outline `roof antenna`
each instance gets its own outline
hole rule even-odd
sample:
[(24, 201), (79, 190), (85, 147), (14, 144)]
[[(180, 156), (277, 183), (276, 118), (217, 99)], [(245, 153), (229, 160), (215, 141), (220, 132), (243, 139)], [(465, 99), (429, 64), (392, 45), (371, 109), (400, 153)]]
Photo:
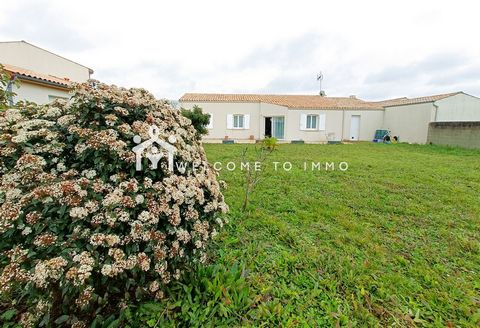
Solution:
[(317, 81), (319, 81), (319, 89), (320, 87), (319, 95), (323, 97), (324, 96), (326, 95), (324, 91), (322, 89), (322, 83), (323, 77), (323, 73), (320, 71), (317, 75)]

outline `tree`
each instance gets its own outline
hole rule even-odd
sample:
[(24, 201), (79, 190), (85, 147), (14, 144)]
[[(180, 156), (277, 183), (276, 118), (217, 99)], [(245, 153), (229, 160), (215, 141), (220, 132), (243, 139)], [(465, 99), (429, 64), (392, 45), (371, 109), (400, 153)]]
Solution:
[(10, 104), (9, 105), (9, 100), (15, 95), (9, 88), (15, 81), (11, 79), (11, 78), (4, 69), (4, 68), (0, 63), (0, 110), (6, 109)]
[[(245, 147), (242, 153), (241, 158), (242, 163), (248, 166), (248, 169), (242, 171), (244, 174), (244, 195), (242, 207), (242, 211), (245, 212), (249, 203), (250, 197), (253, 194), (258, 183), (262, 180), (264, 171), (251, 168), (250, 167), (248, 158), (249, 156), (248, 152), (250, 147)], [(277, 147), (277, 139), (272, 137), (263, 140), (262, 145), (258, 148), (255, 144), (254, 151), (254, 159), (253, 163), (260, 163), (260, 167), (264, 165), (268, 157)]]
[(206, 127), (210, 122), (210, 115), (206, 113), (203, 113), (202, 108), (196, 105), (190, 110), (182, 108), (181, 112), (183, 116), (191, 120), (192, 124), (197, 132), (197, 138), (200, 139), (202, 135), (208, 134), (208, 131)]

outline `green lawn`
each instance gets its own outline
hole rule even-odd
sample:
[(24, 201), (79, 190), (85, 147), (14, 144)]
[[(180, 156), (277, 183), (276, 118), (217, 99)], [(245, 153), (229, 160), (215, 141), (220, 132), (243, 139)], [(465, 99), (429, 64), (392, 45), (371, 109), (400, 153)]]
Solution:
[[(292, 162), (292, 171), (274, 170), (271, 163), (264, 166), (264, 178), (259, 184), (246, 213), (240, 211), (243, 189), (242, 172), (222, 170), (219, 176), (229, 184), (225, 196), (231, 210), (229, 216), (230, 222), (211, 249), (213, 260), (211, 265), (190, 277), (191, 282), (171, 288), (177, 293), (166, 310), (170, 319), (195, 325), (298, 326), (475, 326), (480, 324), (480, 151), (427, 146), (360, 143), (349, 145), (280, 145), (267, 161)], [(244, 145), (209, 145), (205, 146), (210, 162), (239, 162)], [(303, 171), (303, 162), (349, 162), (348, 171)]]

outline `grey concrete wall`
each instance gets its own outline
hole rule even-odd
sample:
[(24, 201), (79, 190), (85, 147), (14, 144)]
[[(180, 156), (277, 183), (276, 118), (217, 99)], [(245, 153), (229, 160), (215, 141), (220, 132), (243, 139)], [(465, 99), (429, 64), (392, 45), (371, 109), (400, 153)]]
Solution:
[(456, 146), (468, 148), (475, 148), (480, 149), (480, 122), (431, 122), (429, 125), (427, 142), (432, 144), (443, 145)]

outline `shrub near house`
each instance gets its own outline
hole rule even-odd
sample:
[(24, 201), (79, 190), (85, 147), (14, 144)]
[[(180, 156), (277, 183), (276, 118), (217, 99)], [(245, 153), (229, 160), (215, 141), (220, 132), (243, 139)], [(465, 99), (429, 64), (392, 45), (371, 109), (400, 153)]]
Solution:
[[(181, 275), (183, 270), (195, 262), (206, 262), (205, 247), (223, 223), (218, 214), (227, 211), (215, 172), (209, 167), (203, 149), (195, 137), (196, 131), (183, 116), (142, 89), (125, 89), (96, 83), (76, 85), (71, 103), (57, 102), (47, 106), (12, 109), (0, 113), (0, 169), (1, 175), (0, 240), (0, 293), (2, 303), (15, 310), (15, 320), (26, 326), (67, 323), (79, 327), (114, 312), (127, 303), (163, 297), (162, 287)], [(133, 136), (138, 135), (144, 140), (149, 138), (149, 127), (154, 124), (159, 128), (160, 139), (167, 140), (169, 136), (175, 135), (176, 160), (194, 164), (200, 169), (169, 172), (166, 162), (161, 162), (156, 170), (151, 169), (146, 158), (143, 162), (144, 171), (136, 171)]]
[(4, 68), (0, 63), (0, 110), (3, 110), (7, 108), (7, 105), (9, 101), (15, 94), (11, 91), (9, 91), (9, 85), (15, 81), (11, 81), (10, 77), (4, 69)]
[(211, 118), (209, 114), (203, 113), (202, 109), (201, 108), (197, 106), (193, 106), (192, 110), (184, 109), (182, 107), (181, 111), (182, 115), (191, 120), (192, 125), (193, 125), (197, 132), (197, 136), (199, 139), (203, 135), (207, 135), (208, 131), (206, 127), (209, 125), (210, 121)]

